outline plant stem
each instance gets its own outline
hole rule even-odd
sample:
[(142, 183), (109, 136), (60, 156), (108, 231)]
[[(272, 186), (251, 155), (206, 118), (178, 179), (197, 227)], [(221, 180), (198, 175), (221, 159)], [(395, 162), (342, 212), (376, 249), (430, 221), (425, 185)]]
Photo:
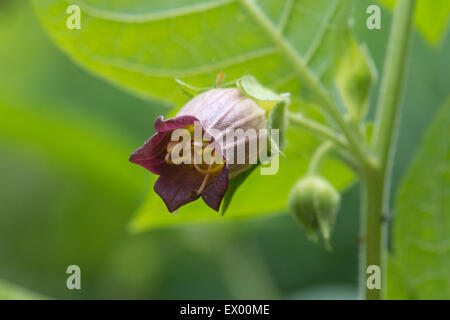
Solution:
[[(406, 62), (413, 22), (414, 11), (416, 0), (399, 0), (396, 6), (393, 19), (393, 23), (390, 35), (386, 59), (377, 108), (378, 112), (376, 117), (373, 143), (372, 147), (378, 164), (366, 165), (363, 172), (362, 203), (361, 239), (365, 240), (361, 246), (361, 267), (360, 271), (361, 285), (361, 292), (365, 292), (366, 299), (381, 299), (386, 289), (387, 267), (383, 257), (387, 252), (387, 223), (385, 223), (389, 205), (389, 190), (391, 174), (392, 159), (397, 128), (401, 93), (405, 76)], [(369, 265), (376, 265), (380, 267), (382, 283), (381, 289), (368, 289), (366, 285), (366, 270)]]
[(335, 132), (331, 129), (323, 125), (318, 122), (301, 116), (288, 111), (288, 117), (289, 123), (298, 127), (306, 130), (313, 134), (318, 136), (326, 140), (330, 140), (334, 142), (338, 146), (342, 148), (347, 151), (351, 151), (351, 149), (344, 138), (339, 134)]
[(333, 142), (332, 142), (328, 140), (323, 143), (317, 148), (312, 157), (309, 163), (308, 173), (311, 174), (315, 174), (319, 175), (322, 163), (327, 153), (332, 149), (334, 145)]
[[(385, 224), (382, 217), (383, 207), (383, 177), (378, 168), (373, 168), (367, 167), (362, 174), (363, 179), (361, 189), (361, 210), (360, 233), (360, 296), (370, 300), (380, 300), (382, 297), (382, 290), (374, 289), (369, 289), (366, 282), (367, 276), (366, 272), (368, 267), (372, 265), (379, 266), (381, 271), (381, 278), (383, 282), (386, 270), (382, 255), (385, 248), (383, 240), (383, 224)], [(381, 289), (385, 286), (382, 284)]]
[(254, 0), (239, 0), (243, 6), (270, 38), (277, 47), (280, 52), (292, 66), (296, 73), (305, 83), (308, 88), (312, 91), (319, 104), (338, 126), (346, 138), (356, 158), (363, 162), (367, 159), (365, 151), (353, 131), (344, 118), (337, 105), (320, 81), (311, 71), (303, 59), (298, 54), (291, 44), (285, 39), (279, 29), (274, 26), (272, 22), (265, 14), (258, 5), (255, 4)]
[(380, 162), (381, 167), (387, 167), (391, 153), (392, 146), (396, 133), (396, 128), (402, 88), (405, 75), (406, 62), (413, 22), (414, 11), (416, 0), (400, 0), (397, 5), (395, 10), (393, 24), (390, 36), (386, 59), (377, 108), (378, 111), (375, 123), (373, 145), (374, 151)]

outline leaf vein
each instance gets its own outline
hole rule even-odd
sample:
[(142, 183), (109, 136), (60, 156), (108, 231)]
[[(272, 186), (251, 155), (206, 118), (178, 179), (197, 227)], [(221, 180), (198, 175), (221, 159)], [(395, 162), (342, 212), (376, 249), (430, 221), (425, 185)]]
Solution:
[(331, 6), (324, 19), (317, 33), (313, 42), (305, 55), (304, 60), (306, 64), (310, 64), (309, 63), (315, 55), (320, 47), (320, 45), (322, 42), (331, 23), (331, 21), (335, 14), (338, 8), (338, 1), (335, 0)]
[(280, 21), (278, 26), (280, 34), (283, 34), (285, 28), (289, 21), (289, 20), (292, 10), (294, 2), (294, 0), (286, 0), (286, 2), (283, 8), (283, 9)]
[[(115, 12), (102, 9), (89, 5), (82, 0), (74, 0), (70, 3), (76, 3), (82, 8), (83, 12), (87, 13), (92, 16), (100, 19), (119, 22), (136, 23), (144, 23), (175, 18), (181, 16), (183, 16), (210, 10), (227, 5), (236, 1), (237, 0), (217, 0), (189, 6), (180, 7), (173, 9), (159, 12), (145, 13), (137, 13)], [(69, 1), (65, 0), (68, 4)]]
[(102, 64), (111, 66), (126, 70), (132, 71), (146, 75), (158, 77), (188, 77), (211, 72), (211, 70), (216, 70), (225, 68), (237, 64), (246, 62), (254, 59), (261, 58), (278, 53), (277, 49), (272, 47), (267, 47), (240, 55), (225, 59), (215, 62), (201, 65), (196, 67), (175, 69), (161, 68), (156, 68), (147, 66), (143, 66), (133, 62), (131, 62), (121, 58), (115, 58), (89, 53), (90, 57), (95, 61)]

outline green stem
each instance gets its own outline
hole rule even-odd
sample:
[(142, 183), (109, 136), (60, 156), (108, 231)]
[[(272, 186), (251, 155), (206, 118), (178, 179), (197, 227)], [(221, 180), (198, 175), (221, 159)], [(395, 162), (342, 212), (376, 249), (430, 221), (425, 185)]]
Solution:
[(320, 171), (322, 163), (327, 153), (333, 148), (334, 144), (330, 141), (326, 141), (316, 149), (309, 163), (308, 173), (311, 174), (320, 174)]
[(318, 122), (301, 116), (302, 115), (295, 114), (291, 112), (288, 112), (288, 116), (289, 124), (294, 125), (297, 127), (304, 129), (311, 133), (324, 139), (333, 141), (336, 145), (342, 148), (347, 151), (352, 151), (345, 139), (339, 134), (335, 132), (331, 129), (323, 125)]
[(312, 72), (305, 62), (298, 54), (292, 46), (282, 35), (281, 31), (273, 25), (272, 21), (268, 18), (258, 5), (255, 4), (254, 0), (239, 0), (243, 6), (270, 38), (277, 47), (280, 52), (292, 66), (299, 77), (304, 81), (306, 85), (313, 93), (317, 99), (319, 104), (338, 126), (346, 138), (356, 158), (365, 163), (367, 158), (366, 153), (361, 144), (355, 135), (352, 129), (345, 120), (336, 103), (329, 94), (318, 78)]
[(406, 62), (413, 22), (414, 11), (416, 0), (400, 0), (396, 7), (393, 20), (393, 24), (390, 36), (386, 59), (377, 108), (378, 111), (375, 123), (373, 141), (373, 146), (375, 154), (378, 158), (383, 169), (388, 166), (393, 142), (395, 138), (397, 121), (401, 95), (405, 73)]
[[(362, 204), (361, 239), (365, 240), (361, 248), (361, 287), (367, 299), (381, 299), (386, 289), (387, 267), (383, 257), (387, 249), (387, 223), (382, 223), (386, 220), (384, 215), (388, 212), (389, 200), (388, 196), (391, 174), (391, 165), (397, 126), (401, 93), (405, 76), (406, 62), (413, 22), (414, 11), (416, 0), (399, 0), (395, 9), (380, 92), (372, 147), (378, 163), (365, 166), (363, 173)], [(382, 283), (381, 289), (368, 289), (366, 285), (366, 270), (369, 265), (376, 265), (380, 267)]]
[(366, 272), (368, 267), (372, 265), (380, 266), (381, 272), (381, 278), (384, 282), (384, 276), (387, 274), (385, 264), (383, 260), (383, 252), (385, 249), (385, 243), (383, 243), (384, 221), (382, 216), (383, 198), (383, 177), (377, 168), (366, 168), (362, 174), (363, 178), (361, 190), (361, 206), (360, 237), (361, 241), (360, 246), (360, 295), (369, 300), (380, 300), (382, 297), (383, 283), (380, 290), (376, 289), (369, 289), (366, 282), (367, 276)]

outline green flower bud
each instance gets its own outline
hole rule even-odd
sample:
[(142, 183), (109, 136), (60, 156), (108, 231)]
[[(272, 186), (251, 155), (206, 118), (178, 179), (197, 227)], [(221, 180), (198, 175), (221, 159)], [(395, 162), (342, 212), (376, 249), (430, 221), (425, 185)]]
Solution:
[(317, 234), (319, 229), (325, 242), (326, 247), (329, 248), (329, 240), (330, 236), (340, 204), (340, 195), (336, 189), (326, 180), (320, 176), (310, 175), (299, 180), (291, 190), (288, 200), (289, 209), (304, 228), (309, 238), (314, 241), (317, 241)]

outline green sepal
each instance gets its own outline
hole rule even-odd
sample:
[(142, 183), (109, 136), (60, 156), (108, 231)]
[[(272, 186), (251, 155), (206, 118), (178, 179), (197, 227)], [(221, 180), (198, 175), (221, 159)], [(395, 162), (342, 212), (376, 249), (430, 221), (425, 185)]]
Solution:
[[(273, 108), (269, 114), (267, 122), (267, 126), (268, 152), (270, 157), (273, 152), (282, 152), (285, 146), (286, 142), (286, 132), (288, 124), (287, 121), (287, 104), (285, 101), (281, 101)], [(279, 129), (279, 139), (278, 144), (272, 139), (272, 129)]]
[(236, 86), (247, 96), (251, 98), (257, 102), (262, 108), (269, 112), (277, 105), (281, 102), (289, 100), (288, 96), (280, 95), (269, 89), (261, 85), (254, 76), (249, 75), (245, 75), (236, 81)]
[(186, 98), (188, 100), (192, 99), (194, 97), (199, 94), (207, 91), (213, 88), (214, 87), (200, 88), (196, 87), (186, 83), (179, 79), (175, 79), (175, 81), (177, 85), (180, 89), (183, 94)]

